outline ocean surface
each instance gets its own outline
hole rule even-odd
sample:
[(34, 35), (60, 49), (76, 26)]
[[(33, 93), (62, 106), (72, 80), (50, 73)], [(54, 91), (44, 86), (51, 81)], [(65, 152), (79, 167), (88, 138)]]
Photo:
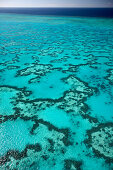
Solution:
[(21, 14), (7, 13), (3, 10), (0, 15), (0, 170), (88, 170), (113, 170), (113, 18), (95, 17), (48, 16), (44, 15), (42, 16), (29, 14), (25, 15), (21, 12)]

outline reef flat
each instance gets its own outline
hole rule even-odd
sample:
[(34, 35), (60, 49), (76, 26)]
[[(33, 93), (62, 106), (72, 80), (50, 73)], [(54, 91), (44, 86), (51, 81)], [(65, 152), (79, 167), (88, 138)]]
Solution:
[(13, 14), (0, 14), (0, 170), (76, 170), (113, 170), (113, 19), (99, 18), (66, 17), (46, 16), (37, 16)]

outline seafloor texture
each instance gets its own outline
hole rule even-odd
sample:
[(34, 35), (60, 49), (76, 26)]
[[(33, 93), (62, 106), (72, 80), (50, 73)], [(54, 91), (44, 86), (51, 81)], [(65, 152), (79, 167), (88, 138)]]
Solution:
[(113, 170), (113, 19), (84, 18), (70, 17), (29, 16), (23, 15), (0, 14), (0, 170), (76, 170)]

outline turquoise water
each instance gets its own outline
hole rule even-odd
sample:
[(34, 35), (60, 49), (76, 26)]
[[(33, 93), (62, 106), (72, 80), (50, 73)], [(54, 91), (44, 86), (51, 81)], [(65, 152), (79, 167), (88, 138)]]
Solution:
[(14, 169), (23, 170), (91, 170), (97, 169), (100, 170), (113, 170), (113, 19), (97, 18), (64, 17), (48, 16), (36, 16), (13, 14), (0, 14), (0, 170)]

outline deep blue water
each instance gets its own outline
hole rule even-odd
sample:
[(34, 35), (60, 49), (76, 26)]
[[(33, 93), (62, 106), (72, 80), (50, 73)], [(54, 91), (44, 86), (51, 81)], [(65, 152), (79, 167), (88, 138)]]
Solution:
[(50, 15), (67, 16), (79, 16), (96, 17), (113, 17), (113, 8), (0, 8), (0, 13), (9, 13), (24, 14), (41, 15)]

